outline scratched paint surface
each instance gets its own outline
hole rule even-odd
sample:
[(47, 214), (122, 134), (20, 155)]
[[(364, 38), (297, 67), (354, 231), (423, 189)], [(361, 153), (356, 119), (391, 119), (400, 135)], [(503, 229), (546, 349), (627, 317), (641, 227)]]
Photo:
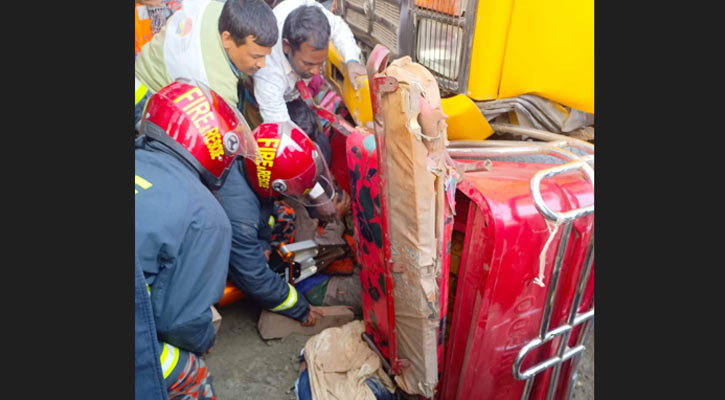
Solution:
[(389, 360), (391, 356), (389, 346), (391, 338), (391, 327), (389, 323), (388, 301), (392, 301), (386, 294), (387, 285), (383, 259), (382, 226), (380, 211), (380, 203), (377, 162), (374, 137), (373, 133), (355, 131), (347, 138), (347, 162), (350, 175), (350, 183), (352, 210), (355, 223), (355, 241), (357, 248), (358, 263), (362, 265), (360, 276), (362, 287), (363, 317), (366, 322), (366, 332), (373, 340), (383, 355)]
[[(382, 245), (382, 232), (377, 161), (374, 134), (364, 131), (355, 131), (347, 138), (347, 164), (349, 169), (352, 210), (355, 224), (355, 239), (357, 250), (358, 263), (362, 265), (360, 276), (362, 288), (363, 316), (367, 324), (367, 332), (387, 359), (391, 358), (389, 345), (391, 338), (391, 327), (389, 323), (389, 310), (388, 303), (394, 300), (386, 295), (387, 288)], [(450, 209), (446, 206), (443, 249), (444, 253), (443, 265), (444, 277), (448, 270), (451, 234), (453, 227), (453, 218)], [(441, 313), (441, 321), (439, 331), (438, 352), (439, 366), (442, 367), (444, 352), (444, 330), (447, 313), (447, 291), (443, 291)], [(455, 190), (455, 184), (446, 190)], [(447, 283), (443, 283), (441, 287), (446, 287)]]

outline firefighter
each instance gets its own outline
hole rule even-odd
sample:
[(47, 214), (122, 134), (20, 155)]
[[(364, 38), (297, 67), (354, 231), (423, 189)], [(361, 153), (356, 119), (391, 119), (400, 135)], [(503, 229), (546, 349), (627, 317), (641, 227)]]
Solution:
[(265, 251), (270, 251), (268, 221), (273, 212), (274, 202), (280, 199), (325, 211), (331, 214), (335, 213), (335, 190), (330, 172), (318, 146), (291, 121), (278, 123), (263, 123), (253, 131), (261, 156), (258, 164), (248, 159), (234, 161), (224, 186), (216, 192), (216, 196), (229, 217), (233, 233), (229, 275), (232, 282), (262, 307), (300, 321), (303, 326), (313, 325), (320, 310), (310, 305), (304, 296), (269, 268)]
[[(135, 140), (135, 251), (146, 285), (145, 294), (150, 302), (158, 344), (150, 343), (147, 335), (137, 335), (136, 348), (157, 348), (160, 352), (159, 362), (169, 398), (185, 398), (214, 399), (212, 379), (204, 362), (200, 357), (210, 350), (215, 340), (211, 308), (222, 296), (227, 276), (232, 232), (228, 218), (212, 193), (223, 184), (233, 161), (237, 156), (254, 157), (257, 153), (255, 141), (246, 123), (236, 109), (228, 105), (219, 95), (198, 82), (178, 81), (166, 86), (149, 98), (140, 127), (140, 134)], [(136, 389), (154, 384), (146, 379), (156, 367), (136, 365)], [(142, 301), (136, 291), (136, 302)]]
[[(253, 84), (253, 94), (259, 109), (259, 114), (262, 121), (267, 122), (292, 121), (301, 126), (306, 125), (306, 119), (313, 119), (315, 125), (319, 125), (319, 118), (303, 101), (297, 88), (298, 81), (307, 86), (313, 77), (320, 74), (328, 53), (328, 46), (330, 42), (336, 47), (343, 57), (347, 71), (354, 88), (357, 89), (357, 76), (366, 75), (366, 70), (360, 63), (361, 52), (349, 27), (340, 17), (331, 13), (315, 0), (283, 0), (273, 10), (277, 22), (280, 37), (267, 60), (267, 66), (255, 74)], [(341, 224), (337, 217), (339, 213), (331, 214), (320, 213), (295, 206), (295, 213), (303, 220), (317, 218), (327, 223)], [(329, 140), (323, 133), (311, 134), (314, 129), (304, 129), (321, 148), (328, 164), (332, 162)], [(350, 210), (350, 200), (348, 194), (340, 190), (337, 195), (340, 211), (344, 213)]]
[(269, 5), (263, 0), (231, 0), (224, 2), (205, 0), (185, 0), (182, 7), (167, 20), (165, 28), (153, 36), (150, 42), (141, 49), (135, 60), (136, 94), (136, 124), (140, 119), (140, 113), (150, 92), (154, 92), (178, 78), (192, 79), (207, 85), (234, 107), (238, 106), (238, 83), (265, 66), (265, 59), (278, 39), (278, 31), (275, 18)]

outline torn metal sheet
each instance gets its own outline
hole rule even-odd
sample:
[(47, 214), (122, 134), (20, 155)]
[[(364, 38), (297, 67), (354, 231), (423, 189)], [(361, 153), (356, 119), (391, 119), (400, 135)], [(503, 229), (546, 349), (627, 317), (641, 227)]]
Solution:
[(560, 105), (542, 97), (530, 94), (526, 94), (515, 97), (477, 103), (481, 111), (489, 122), (498, 116), (505, 113), (514, 112), (521, 126), (534, 128), (559, 133), (570, 132), (594, 124), (594, 115), (573, 108)]

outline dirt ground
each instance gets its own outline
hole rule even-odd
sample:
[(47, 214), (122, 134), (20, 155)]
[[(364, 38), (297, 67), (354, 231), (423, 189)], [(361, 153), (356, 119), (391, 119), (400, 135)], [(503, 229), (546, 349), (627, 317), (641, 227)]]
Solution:
[[(309, 337), (294, 334), (285, 338), (266, 341), (261, 338), (256, 327), (260, 309), (249, 300), (243, 300), (217, 309), (222, 317), (221, 328), (211, 353), (204, 357), (214, 378), (213, 385), (220, 400), (272, 399), (287, 400), (296, 400), (293, 387), (298, 374), (298, 355)], [(579, 381), (574, 389), (572, 400), (594, 400), (594, 358), (593, 345), (593, 334), (579, 369)]]
[(214, 347), (205, 359), (214, 378), (213, 385), (219, 400), (273, 399), (286, 400), (296, 400), (293, 387), (299, 371), (298, 355), (309, 337), (294, 334), (285, 338), (266, 341), (261, 338), (256, 327), (260, 309), (248, 299), (243, 299), (237, 302), (217, 309), (223, 319)]
[(584, 353), (583, 358), (580, 364), (578, 372), (578, 381), (575, 386), (572, 397), (573, 400), (587, 400), (594, 399), (594, 332), (592, 331), (586, 345), (587, 347)]

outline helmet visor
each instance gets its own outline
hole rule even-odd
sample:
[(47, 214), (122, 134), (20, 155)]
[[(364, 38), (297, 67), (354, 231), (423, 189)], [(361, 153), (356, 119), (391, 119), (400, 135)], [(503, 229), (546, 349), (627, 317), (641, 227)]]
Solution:
[(312, 158), (314, 162), (306, 169), (296, 176), (288, 179), (276, 179), (271, 182), (271, 189), (306, 206), (311, 206), (326, 209), (331, 206), (334, 210), (334, 204), (335, 192), (334, 181), (320, 150), (316, 143), (313, 143), (316, 149), (312, 151)]
[[(251, 129), (246, 120), (238, 109), (230, 106), (237, 121), (236, 126), (229, 132), (223, 136), (223, 141), (225, 152), (229, 151), (227, 154), (239, 157), (247, 158), (253, 161), (257, 159), (260, 155), (258, 146)], [(239, 139), (239, 144), (236, 143), (236, 139)], [(231, 131), (234, 135), (228, 135)], [(221, 97), (220, 101), (224, 101)]]

